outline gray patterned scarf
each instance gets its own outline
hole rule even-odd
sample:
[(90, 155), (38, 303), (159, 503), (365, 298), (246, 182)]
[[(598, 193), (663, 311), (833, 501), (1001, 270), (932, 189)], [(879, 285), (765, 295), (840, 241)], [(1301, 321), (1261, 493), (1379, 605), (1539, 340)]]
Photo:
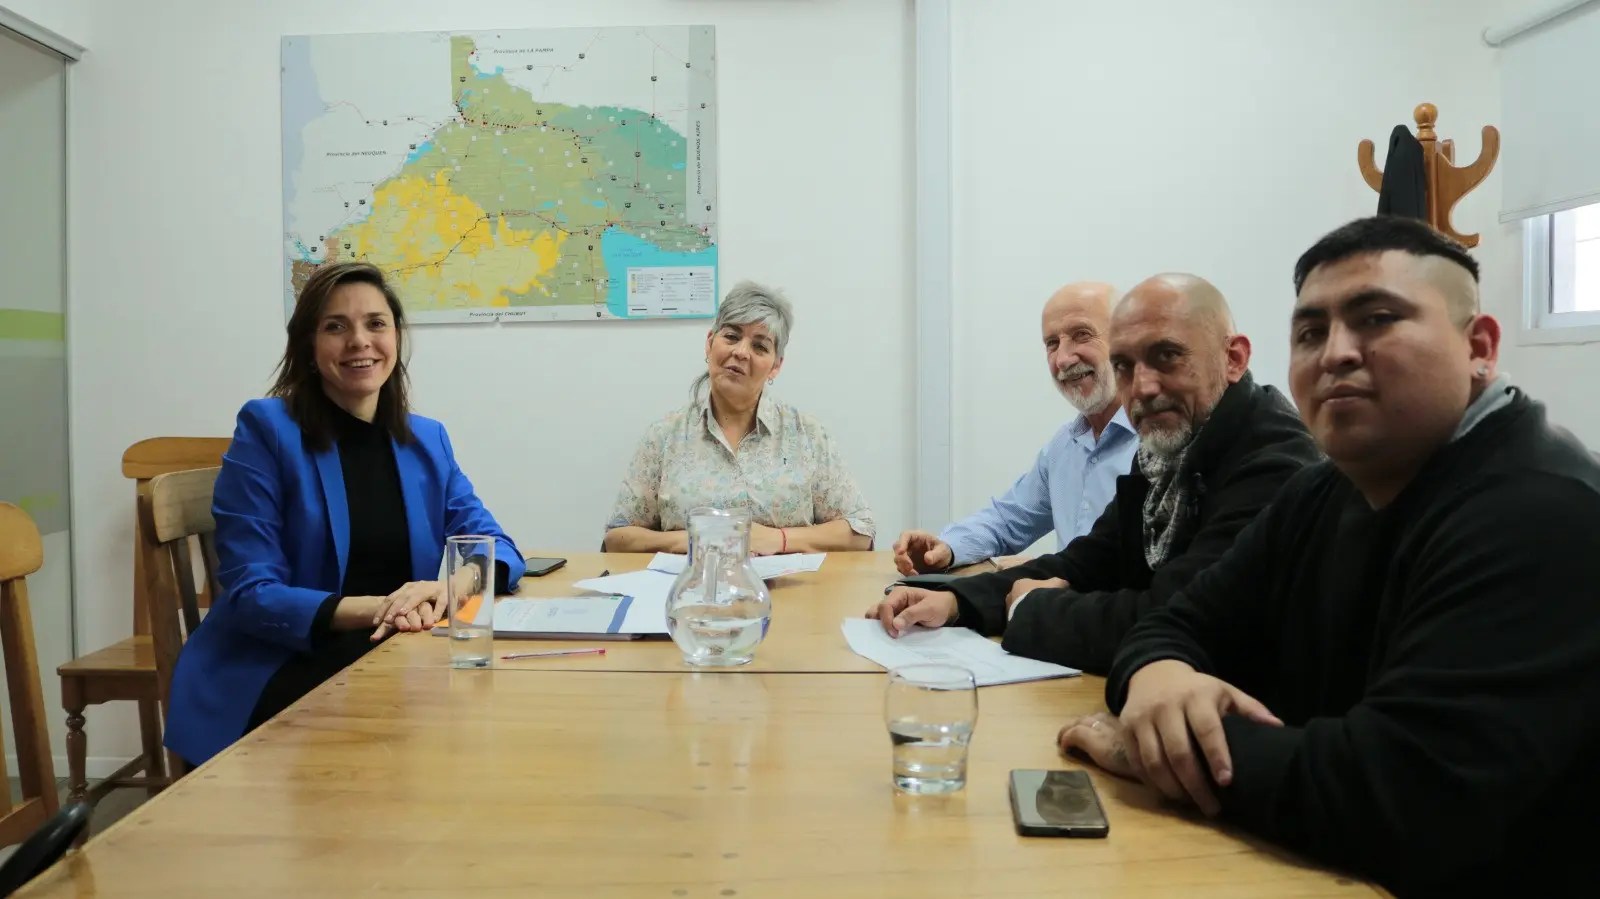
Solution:
[(1193, 440), (1175, 455), (1165, 456), (1150, 452), (1142, 446), (1137, 453), (1136, 460), (1149, 485), (1142, 509), (1144, 548), (1147, 564), (1153, 571), (1163, 564), (1172, 552), (1178, 534), (1186, 532), (1196, 510), (1196, 503), (1187, 483), (1186, 461)]

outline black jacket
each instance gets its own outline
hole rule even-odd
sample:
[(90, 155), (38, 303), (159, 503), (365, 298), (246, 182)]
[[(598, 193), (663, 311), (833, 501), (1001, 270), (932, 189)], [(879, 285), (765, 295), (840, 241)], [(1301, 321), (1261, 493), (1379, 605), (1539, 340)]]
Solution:
[(1132, 674), (1152, 661), (1177, 658), (1258, 698), (1285, 723), (1281, 728), (1224, 718), (1234, 780), (1218, 793), (1224, 820), (1315, 858), (1377, 880), (1400, 895), (1598, 896), (1600, 871), (1593, 857), (1600, 789), (1600, 465), (1571, 435), (1548, 426), (1542, 406), (1520, 396), (1435, 455), (1389, 506), (1374, 511), (1332, 464), (1314, 466), (1294, 479), (1225, 557), (1129, 634), (1107, 682), (1107, 705), (1120, 713)]
[(1428, 190), (1426, 181), (1424, 153), (1420, 143), (1405, 125), (1398, 125), (1392, 132), (1379, 194), (1378, 213), (1428, 220)]
[[(1014, 654), (1060, 663), (1095, 673), (1108, 671), (1122, 638), (1144, 613), (1163, 604), (1201, 569), (1217, 560), (1293, 474), (1322, 457), (1295, 411), (1274, 387), (1257, 385), (1249, 374), (1227, 389), (1191, 446), (1187, 465), (1199, 506), (1189, 533), (1179, 533), (1166, 562), (1155, 572), (1145, 562), (1142, 507), (1149, 485), (1135, 462), (1132, 472), (1118, 478), (1114, 498), (1089, 533), (1071, 542), (1065, 549), (1014, 568), (955, 580), (942, 587), (957, 594), (960, 624), (990, 635), (1004, 633), (1003, 648)], [(1015, 580), (1066, 578), (1069, 589), (1033, 591), (1008, 626), (1004, 600)]]

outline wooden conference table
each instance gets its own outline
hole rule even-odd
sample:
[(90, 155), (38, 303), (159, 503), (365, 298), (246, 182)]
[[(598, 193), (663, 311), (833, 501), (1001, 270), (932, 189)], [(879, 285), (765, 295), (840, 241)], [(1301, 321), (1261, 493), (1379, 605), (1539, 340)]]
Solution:
[[(1314, 867), (1157, 800), (1151, 790), (1091, 770), (1112, 826), (1109, 839), (1022, 839), (1015, 834), (1006, 793), (1010, 769), (1075, 767), (1056, 753), (1052, 737), (1065, 718), (1103, 708), (1101, 678), (1086, 677), (982, 689), (966, 790), (948, 797), (899, 796), (890, 786), (890, 749), (881, 715), (884, 681), (880, 668), (848, 652), (838, 628), (841, 617), (861, 614), (894, 575), (888, 554), (831, 554), (821, 571), (775, 582), (773, 628), (750, 666), (732, 671), (688, 671), (670, 642), (613, 643), (605, 655), (504, 663), (489, 671), (448, 669), (446, 641), (422, 634), (396, 637), (70, 855), (19, 895), (192, 897), (505, 896), (669, 897), (1371, 896), (1378, 890)], [(647, 556), (579, 554), (563, 570), (524, 584), (521, 595), (563, 595), (578, 578), (642, 568)]]

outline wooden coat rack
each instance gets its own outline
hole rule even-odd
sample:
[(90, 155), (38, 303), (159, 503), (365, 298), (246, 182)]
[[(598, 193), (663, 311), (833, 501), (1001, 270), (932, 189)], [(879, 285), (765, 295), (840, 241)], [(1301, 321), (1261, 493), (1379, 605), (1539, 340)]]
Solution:
[[(1415, 108), (1414, 117), (1417, 127), (1416, 137), (1422, 147), (1427, 190), (1428, 222), (1436, 229), (1470, 248), (1479, 244), (1479, 234), (1465, 235), (1456, 231), (1450, 223), (1451, 211), (1461, 198), (1479, 185), (1492, 170), (1497, 160), (1500, 142), (1498, 130), (1490, 124), (1483, 127), (1480, 157), (1469, 165), (1460, 168), (1454, 165), (1454, 140), (1438, 140), (1434, 128), (1438, 111), (1432, 103), (1422, 103)], [(1361, 173), (1368, 185), (1381, 193), (1383, 173), (1376, 167), (1372, 140), (1362, 140), (1358, 147), (1358, 162)]]

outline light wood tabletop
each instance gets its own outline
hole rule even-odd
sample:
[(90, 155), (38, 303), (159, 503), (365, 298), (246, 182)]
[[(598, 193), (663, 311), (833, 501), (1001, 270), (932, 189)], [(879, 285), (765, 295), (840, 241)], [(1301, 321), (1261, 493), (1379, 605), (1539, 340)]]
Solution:
[[(840, 631), (842, 618), (860, 616), (883, 596), (884, 587), (898, 578), (890, 553), (884, 552), (829, 553), (821, 571), (782, 577), (768, 583), (773, 599), (772, 627), (749, 664), (728, 670), (742, 672), (841, 672), (878, 673), (882, 668), (850, 651)], [(495, 665), (511, 669), (602, 671), (687, 671), (678, 647), (668, 638), (620, 641), (496, 640)], [(529, 598), (583, 594), (572, 584), (607, 572), (615, 574), (645, 569), (652, 554), (565, 553), (568, 564), (544, 577), (523, 579), (516, 597)], [(426, 667), (446, 665), (448, 656), (447, 640), (427, 634), (403, 634), (392, 638), (367, 656), (372, 665)], [(502, 661), (497, 656), (521, 651), (604, 646), (606, 654)]]
[[(1057, 753), (1052, 738), (1066, 718), (1103, 709), (1103, 680), (1087, 677), (983, 688), (966, 789), (947, 797), (911, 797), (893, 791), (883, 707), (886, 678), (872, 663), (847, 664), (837, 622), (846, 614), (860, 614), (893, 576), (886, 554), (837, 554), (817, 573), (777, 584), (773, 633), (756, 653), (775, 667), (724, 671), (687, 671), (671, 644), (620, 644), (608, 670), (576, 670), (570, 659), (538, 668), (448, 669), (443, 640), (414, 634), (388, 642), (71, 854), (18, 895), (38, 897), (347, 897), (360, 895), (661, 897), (1372, 896), (1371, 886), (1322, 870), (1161, 801), (1151, 789), (1090, 770), (1112, 826), (1107, 839), (1022, 838), (1014, 832), (1007, 794), (1010, 769), (1078, 767)], [(565, 575), (533, 581), (525, 595), (556, 595), (619, 558), (574, 555)]]
[(1054, 681), (983, 689), (966, 790), (947, 798), (897, 795), (890, 786), (890, 748), (882, 718), (884, 678), (855, 675), (464, 671), (360, 665), (335, 679), (107, 831), (23, 892), (28, 896), (475, 896), (704, 897), (1373, 896), (1369, 887), (1305, 865), (1159, 802), (1140, 786), (1092, 772), (1112, 823), (1109, 839), (1022, 839), (1013, 830), (1006, 792), (1009, 769), (1072, 767), (1055, 753), (1050, 737), (1065, 716), (1100, 707), (1098, 679)]

